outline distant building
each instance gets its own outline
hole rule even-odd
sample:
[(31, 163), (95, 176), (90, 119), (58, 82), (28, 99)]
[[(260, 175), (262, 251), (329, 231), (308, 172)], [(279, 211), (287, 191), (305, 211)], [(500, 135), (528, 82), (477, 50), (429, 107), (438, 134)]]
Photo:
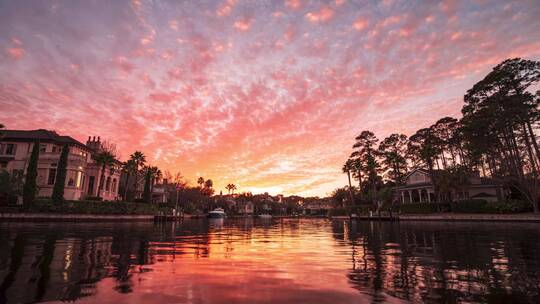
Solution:
[[(418, 168), (413, 170), (406, 175), (404, 180), (404, 184), (394, 188), (397, 198), (401, 203), (422, 202), (435, 202), (436, 200), (433, 183), (427, 170)], [(468, 177), (469, 184), (463, 187), (462, 191), (452, 191), (441, 194), (449, 201), (456, 201), (466, 199), (481, 199), (489, 201), (498, 201), (502, 196), (502, 187), (491, 180), (487, 178), (481, 178), (479, 173), (473, 173)], [(438, 174), (437, 170), (434, 174)]]
[(83, 200), (88, 197), (100, 196), (105, 200), (117, 200), (120, 175), (120, 162), (116, 161), (111, 167), (107, 166), (104, 171), (104, 179), (101, 181), (102, 166), (95, 161), (95, 157), (101, 148), (100, 138), (89, 138), (86, 145), (68, 136), (62, 136), (53, 131), (39, 129), (37, 130), (2, 130), (3, 135), (0, 139), (0, 170), (6, 170), (11, 173), (15, 171), (26, 173), (33, 145), (39, 141), (40, 148), (37, 183), (39, 190), (38, 197), (50, 197), (55, 183), (58, 163), (63, 145), (67, 144), (70, 148), (68, 159), (66, 183), (63, 197), (67, 200)]
[(314, 199), (316, 200), (312, 200), (304, 201), (302, 205), (304, 210), (304, 214), (309, 215), (327, 215), (329, 211), (333, 208), (331, 203), (330, 200), (326, 199)]
[(237, 209), (239, 214), (244, 215), (253, 215), (254, 211), (254, 204), (250, 201), (246, 201), (248, 202), (238, 202), (237, 205)]

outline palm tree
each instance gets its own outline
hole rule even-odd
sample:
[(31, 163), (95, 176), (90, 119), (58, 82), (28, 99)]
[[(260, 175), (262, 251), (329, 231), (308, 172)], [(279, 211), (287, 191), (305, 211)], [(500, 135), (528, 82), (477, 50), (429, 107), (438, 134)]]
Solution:
[(131, 153), (130, 159), (134, 161), (136, 166), (136, 170), (138, 171), (138, 170), (142, 169), (142, 167), (146, 162), (146, 158), (143, 152), (139, 151), (135, 151), (132, 155)]
[(161, 171), (158, 167), (154, 166), (149, 168), (151, 176), (151, 190), (153, 193), (154, 184), (159, 181), (162, 177), (163, 175)]
[(205, 181), (204, 186), (204, 187), (209, 189), (213, 187), (213, 181), (210, 179), (209, 179)]
[(204, 185), (205, 181), (206, 180), (202, 177), (199, 177), (197, 181), (197, 185), (198, 183), (201, 189), (202, 189)]
[(97, 197), (101, 197), (101, 191), (103, 190), (105, 177), (105, 171), (106, 167), (110, 167), (114, 164), (115, 160), (115, 156), (111, 151), (103, 150), (96, 155), (95, 159), (98, 164), (101, 165), (101, 174), (99, 184), (98, 193)]
[(232, 184), (227, 184), (225, 188), (228, 190), (228, 194), (230, 194), (232, 189)]
[(139, 151), (135, 151), (135, 152), (131, 154), (130, 159), (134, 161), (135, 165), (136, 180), (135, 181), (135, 190), (139, 189), (138, 188), (139, 180), (138, 176), (139, 170), (142, 170), (146, 162), (146, 157), (143, 152)]
[(349, 192), (351, 201), (351, 205), (354, 201), (354, 198), (353, 193), (351, 179), (351, 171), (355, 170), (354, 169), (354, 160), (352, 159), (348, 159), (345, 163), (342, 168), (342, 171), (347, 174), (349, 187)]
[(136, 164), (134, 160), (132, 159), (130, 159), (122, 164), (122, 169), (123, 171), (126, 175), (125, 187), (124, 192), (124, 200), (127, 201), (127, 196), (129, 185), (129, 183), (130, 177), (132, 173), (136, 173)]

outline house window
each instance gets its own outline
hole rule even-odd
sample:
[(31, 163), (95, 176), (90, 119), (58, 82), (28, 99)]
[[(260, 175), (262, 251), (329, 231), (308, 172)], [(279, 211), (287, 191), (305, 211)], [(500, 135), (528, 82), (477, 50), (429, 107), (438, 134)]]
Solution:
[(45, 144), (40, 144), (40, 146), (39, 151), (42, 152), (46, 152), (47, 145)]
[(48, 185), (54, 185), (56, 176), (56, 169), (50, 168), (52, 169), (49, 169), (48, 181)]
[(77, 170), (76, 179), (76, 187), (79, 188), (81, 187), (82, 172), (78, 171)]
[(16, 147), (16, 145), (14, 144), (7, 144), (5, 149), (5, 153), (3, 154), (8, 155), (15, 155)]
[(7, 168), (7, 162), (0, 162), (0, 168), (3, 169)]
[(73, 178), (70, 178), (68, 182), (68, 186), (74, 186), (74, 182), (75, 183)]

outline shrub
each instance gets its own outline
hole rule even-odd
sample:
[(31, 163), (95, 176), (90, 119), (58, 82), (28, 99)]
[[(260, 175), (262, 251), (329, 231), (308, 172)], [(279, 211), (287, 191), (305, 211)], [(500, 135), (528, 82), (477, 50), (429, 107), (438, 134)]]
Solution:
[(156, 214), (161, 211), (167, 212), (169, 208), (164, 208), (154, 204), (146, 204), (126, 202), (111, 202), (89, 201), (67, 201), (60, 203), (53, 204), (51, 200), (37, 200), (26, 209), (27, 212), (50, 213), (75, 214), (91, 214), (112, 215), (116, 214), (120, 215), (149, 215)]
[(364, 205), (350, 206), (342, 208), (335, 208), (330, 210), (329, 215), (332, 216), (347, 216), (353, 214), (358, 214), (356, 215), (365, 214), (369, 214), (369, 210), (370, 211), (372, 206), (371, 205), (363, 204)]
[(496, 210), (490, 208), (486, 200), (476, 199), (469, 199), (467, 200), (462, 200), (452, 203), (452, 211), (460, 213), (489, 213), (496, 212)]
[(449, 203), (408, 203), (406, 204), (402, 204), (399, 209), (401, 213), (408, 214), (425, 214), (441, 212), (445, 212), (449, 211)]
[(87, 201), (102, 201), (103, 199), (102, 197), (96, 196), (89, 196), (84, 199)]
[(520, 200), (506, 200), (508, 201), (496, 202), (487, 202), (488, 209), (498, 213), (516, 213), (529, 212), (533, 211), (530, 203)]

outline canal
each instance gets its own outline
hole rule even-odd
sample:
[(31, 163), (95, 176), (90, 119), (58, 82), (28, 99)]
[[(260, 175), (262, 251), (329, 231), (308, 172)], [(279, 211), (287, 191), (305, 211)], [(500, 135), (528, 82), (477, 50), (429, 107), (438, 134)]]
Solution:
[(353, 223), (320, 219), (277, 219), (266, 221), (248, 219), (227, 220), (192, 220), (176, 223), (0, 223), (0, 303), (21, 303), (55, 301), (72, 301), (92, 303), (261, 303), (464, 303), (540, 303), (540, 225), (532, 223), (503, 223), (365, 222)]

